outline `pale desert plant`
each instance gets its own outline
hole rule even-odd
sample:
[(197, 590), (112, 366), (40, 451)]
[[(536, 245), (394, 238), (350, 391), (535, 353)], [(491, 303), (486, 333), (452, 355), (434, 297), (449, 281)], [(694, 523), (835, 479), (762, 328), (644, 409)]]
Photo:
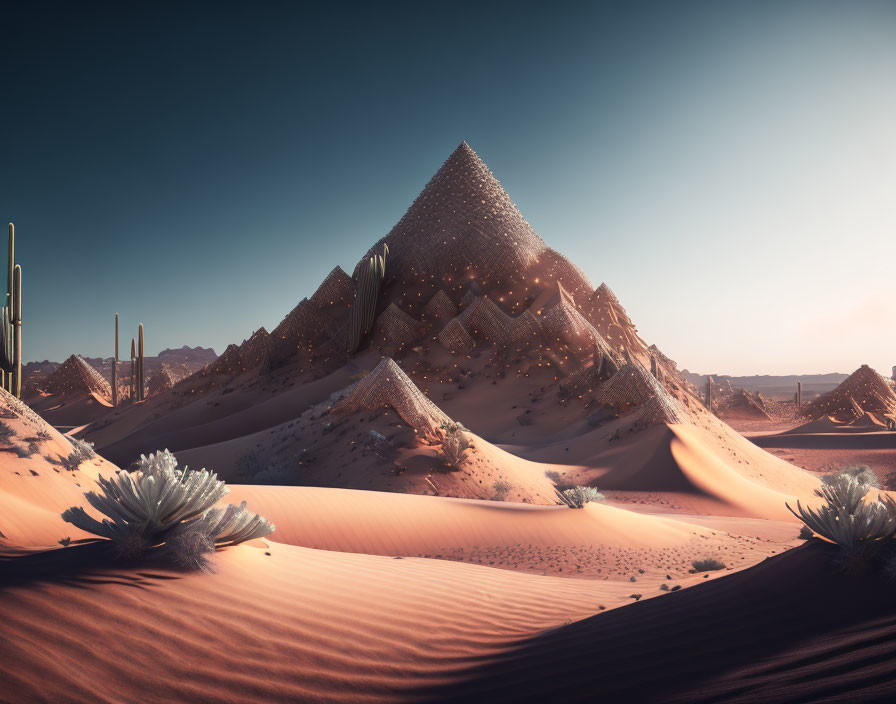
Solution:
[(470, 432), (460, 423), (447, 422), (440, 425), (442, 440), (439, 456), (444, 464), (454, 470), (460, 470), (465, 460), (465, 452), (473, 447), (468, 434)]
[(814, 493), (826, 501), (818, 510), (802, 506), (798, 500), (795, 511), (788, 503), (786, 507), (813, 532), (852, 553), (893, 536), (896, 531), (896, 506), (890, 498), (882, 494), (874, 501), (865, 500), (870, 486), (850, 474), (842, 473), (824, 483)]
[(725, 569), (726, 564), (714, 558), (704, 558), (706, 559), (695, 560), (692, 562), (693, 568), (695, 572), (702, 572), (715, 571)]
[(264, 518), (245, 510), (245, 505), (214, 508), (215, 504), (229, 492), (223, 481), (218, 480), (216, 474), (207, 470), (193, 471), (187, 468), (179, 469), (175, 457), (166, 450), (147, 456), (141, 456), (136, 473), (120, 471), (109, 479), (98, 477), (101, 494), (93, 491), (84, 492), (88, 502), (98, 511), (107, 517), (100, 522), (91, 516), (81, 507), (71, 507), (62, 514), (62, 518), (85, 531), (109, 539), (119, 554), (132, 557), (170, 541), (173, 554), (183, 557), (182, 563), (200, 562), (206, 543), (221, 547), (268, 535), (275, 527)]
[(577, 486), (558, 493), (558, 496), (571, 508), (583, 508), (586, 503), (593, 502), (602, 502), (606, 497), (593, 487)]
[(838, 477), (842, 475), (848, 475), (853, 477), (860, 483), (875, 488), (881, 488), (880, 482), (877, 476), (868, 465), (850, 465), (844, 467), (841, 471), (833, 474), (821, 476), (821, 480), (826, 484), (830, 484)]
[(495, 481), (493, 485), (495, 492), (494, 498), (497, 500), (503, 500), (512, 487), (508, 482), (502, 479), (498, 479), (500, 480)]

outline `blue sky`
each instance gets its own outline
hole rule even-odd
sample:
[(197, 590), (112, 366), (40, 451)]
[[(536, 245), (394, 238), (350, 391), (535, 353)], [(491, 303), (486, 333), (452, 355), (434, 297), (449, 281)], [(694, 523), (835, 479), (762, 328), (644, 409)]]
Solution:
[(885, 372), (896, 362), (896, 299), (892, 264), (896, 239), (896, 7), (893, 3), (757, 2), (729, 3), (363, 3), (157, 3), (139, 10), (114, 4), (33, 3), (3, 8), (0, 132), (0, 217), (16, 222), (18, 260), (23, 265), (25, 358), (61, 360), (71, 353), (110, 356), (113, 314), (121, 314), (123, 334), (144, 322), (149, 353), (184, 344), (223, 348), (263, 325), (270, 329), (338, 263), (349, 270), (372, 242), (389, 230), (444, 159), (465, 138), (485, 160), (538, 233), (599, 283), (604, 280), (615, 290), (644, 337), (691, 370), (733, 374), (850, 371), (865, 362)]

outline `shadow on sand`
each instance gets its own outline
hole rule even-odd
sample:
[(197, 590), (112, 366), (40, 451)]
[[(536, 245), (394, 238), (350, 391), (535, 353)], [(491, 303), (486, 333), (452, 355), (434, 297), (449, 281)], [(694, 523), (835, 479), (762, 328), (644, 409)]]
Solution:
[(837, 573), (830, 546), (814, 541), (747, 570), (563, 626), (520, 643), (517, 648), (459, 674), (457, 685), (413, 692), (424, 701), (545, 702), (549, 701), (656, 702), (700, 703), (737, 702), (896, 701), (896, 588), (877, 572)]

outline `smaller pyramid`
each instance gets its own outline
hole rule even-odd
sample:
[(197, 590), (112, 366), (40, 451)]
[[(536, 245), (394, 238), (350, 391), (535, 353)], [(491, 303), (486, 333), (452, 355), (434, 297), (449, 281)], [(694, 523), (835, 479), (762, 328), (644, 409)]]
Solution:
[(423, 335), (423, 325), (400, 308), (395, 303), (391, 303), (376, 320), (371, 338), (372, 344), (381, 346), (400, 347), (407, 346), (418, 340)]
[(444, 290), (440, 289), (430, 298), (424, 309), (424, 320), (429, 324), (436, 322), (446, 323), (457, 315), (458, 309)]
[(596, 360), (608, 359), (616, 369), (621, 365), (622, 360), (619, 354), (596, 328), (580, 313), (573, 300), (562, 286), (557, 284), (557, 293), (547, 305), (541, 317), (541, 324), (549, 343), (559, 343), (567, 345), (578, 358), (590, 358), (594, 356)]
[(841, 422), (852, 422), (867, 412), (880, 417), (896, 414), (896, 395), (886, 379), (867, 365), (863, 365), (833, 390), (803, 405), (803, 415), (812, 417), (829, 416)]
[(154, 396), (172, 388), (180, 379), (171, 369), (168, 365), (162, 364), (160, 368), (149, 377), (147, 384), (148, 396)]
[(338, 266), (330, 272), (311, 297), (303, 299), (278, 325), (271, 334), (271, 360), (275, 363), (290, 359), (300, 351), (307, 351), (328, 334), (335, 334), (334, 319), (347, 314), (353, 300), (355, 287), (352, 278)]
[(203, 369), (200, 373), (203, 376), (213, 376), (217, 375), (230, 376), (237, 376), (253, 369), (264, 371), (269, 367), (272, 340), (269, 334), (263, 326), (240, 345), (231, 344), (217, 360)]
[(43, 385), (43, 389), (47, 394), (63, 396), (89, 394), (94, 393), (104, 398), (111, 398), (111, 387), (108, 381), (80, 355), (72, 355), (47, 377)]
[(360, 410), (374, 410), (389, 406), (396, 411), (403, 421), (420, 435), (432, 441), (438, 441), (440, 437), (439, 429), (442, 424), (451, 423), (450, 418), (432, 403), (396, 363), (387, 356), (369, 373), (348, 390), (347, 394), (334, 410), (341, 412), (354, 412)]
[(602, 283), (591, 296), (585, 308), (585, 316), (613, 348), (619, 352), (626, 351), (633, 355), (645, 353), (647, 348), (644, 342), (637, 334), (637, 330), (613, 291), (609, 287), (606, 283)]
[(459, 318), (452, 318), (446, 325), (437, 336), (439, 343), (449, 351), (455, 354), (467, 354), (475, 348), (475, 342), (461, 322)]
[(659, 383), (639, 362), (629, 362), (621, 367), (611, 378), (599, 387), (592, 397), (592, 404), (612, 408), (617, 416), (623, 416), (642, 406), (656, 395), (669, 396), (668, 392)]

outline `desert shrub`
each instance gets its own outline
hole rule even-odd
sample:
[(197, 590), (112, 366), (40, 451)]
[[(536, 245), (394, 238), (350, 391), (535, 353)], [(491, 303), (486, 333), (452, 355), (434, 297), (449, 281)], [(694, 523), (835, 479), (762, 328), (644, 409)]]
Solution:
[(896, 531), (896, 506), (886, 495), (880, 495), (873, 501), (864, 500), (871, 486), (850, 474), (842, 473), (822, 484), (814, 493), (825, 500), (825, 504), (817, 510), (807, 507), (803, 508), (798, 500), (795, 511), (788, 503), (787, 508), (813, 532), (838, 545), (846, 551), (852, 553), (863, 551), (876, 543), (891, 537)]
[(93, 443), (74, 437), (68, 437), (69, 440), (73, 448), (74, 453), (83, 460), (95, 458), (97, 456), (94, 447)]
[(551, 470), (545, 472), (545, 476), (554, 484), (559, 484), (561, 481), (561, 477), (558, 471)]
[(511, 485), (503, 479), (498, 479), (500, 480), (495, 481), (493, 487), (494, 485), (495, 494), (494, 498), (498, 500), (503, 500), (511, 489)]
[(438, 454), (443, 463), (448, 467), (454, 470), (461, 470), (465, 459), (465, 452), (473, 447), (468, 434), (470, 432), (460, 423), (449, 422), (440, 424), (442, 444)]
[(726, 568), (726, 564), (714, 558), (706, 558), (699, 560), (695, 560), (691, 563), (695, 572), (704, 572), (721, 570)]
[(861, 484), (876, 488), (880, 488), (881, 486), (877, 476), (868, 465), (851, 465), (843, 467), (840, 472), (820, 477), (823, 483), (831, 484), (839, 477), (844, 475), (853, 477)]
[(262, 517), (247, 511), (244, 504), (215, 509), (214, 505), (230, 491), (216, 474), (207, 470), (193, 471), (186, 467), (179, 469), (174, 455), (166, 450), (147, 456), (142, 456), (134, 473), (120, 471), (110, 478), (98, 477), (101, 493), (89, 491), (84, 494), (91, 506), (108, 518), (98, 521), (80, 507), (71, 507), (61, 515), (64, 520), (87, 532), (109, 539), (120, 556), (136, 557), (148, 550), (172, 542), (168, 550), (182, 563), (202, 567), (207, 542), (214, 547), (223, 547), (266, 535), (274, 530), (274, 525)]
[(581, 486), (577, 486), (558, 493), (559, 497), (571, 508), (582, 508), (587, 502), (602, 502), (606, 497), (593, 487)]

